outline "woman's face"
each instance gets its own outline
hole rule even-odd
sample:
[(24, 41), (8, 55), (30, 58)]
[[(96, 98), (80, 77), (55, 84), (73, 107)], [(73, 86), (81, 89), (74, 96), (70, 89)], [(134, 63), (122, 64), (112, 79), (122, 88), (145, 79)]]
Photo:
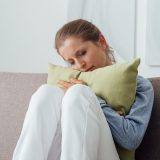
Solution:
[(97, 44), (96, 44), (91, 41), (83, 41), (82, 39), (74, 37), (69, 37), (71, 38), (68, 38), (64, 41), (62, 46), (59, 48), (59, 52), (60, 54), (64, 59), (66, 61), (70, 64), (72, 68), (77, 70), (86, 72), (89, 71), (112, 64), (105, 52), (107, 46), (106, 43), (103, 43), (97, 42)]

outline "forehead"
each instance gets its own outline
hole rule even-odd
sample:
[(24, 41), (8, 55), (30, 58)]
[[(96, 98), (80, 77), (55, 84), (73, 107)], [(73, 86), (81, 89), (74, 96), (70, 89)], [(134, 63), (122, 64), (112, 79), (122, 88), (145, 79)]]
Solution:
[(71, 56), (74, 56), (76, 52), (80, 50), (88, 47), (89, 43), (92, 43), (89, 41), (84, 41), (80, 38), (72, 37), (71, 38), (67, 38), (63, 43), (61, 47), (59, 48), (59, 52), (62, 57), (66, 59), (67, 59)]

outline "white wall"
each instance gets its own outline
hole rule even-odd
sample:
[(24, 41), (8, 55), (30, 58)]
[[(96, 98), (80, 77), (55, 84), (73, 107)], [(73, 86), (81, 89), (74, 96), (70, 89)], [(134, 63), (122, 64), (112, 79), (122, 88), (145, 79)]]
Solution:
[[(150, 6), (149, 2), (152, 3), (158, 2), (158, 0), (139, 0), (141, 1), (137, 1), (136, 12), (136, 30), (135, 47), (136, 57), (140, 57), (141, 59), (141, 63), (139, 67), (139, 73), (145, 77), (156, 77), (160, 76), (160, 60), (157, 55), (158, 55), (158, 53), (154, 54), (153, 50), (149, 53), (147, 48), (154, 47), (149, 45), (152, 43), (154, 43), (157, 48), (159, 44), (158, 40), (157, 42), (155, 41), (156, 39), (149, 38), (148, 28), (148, 25), (152, 26), (153, 25), (150, 20), (148, 16), (149, 14), (148, 12), (150, 11), (148, 7)], [(150, 17), (153, 18), (155, 21), (155, 25), (159, 23), (158, 22), (156, 23), (157, 20), (159, 20), (160, 11), (157, 6), (157, 12), (159, 12), (156, 17)], [(150, 63), (149, 62), (149, 58), (151, 61), (151, 57), (153, 57), (155, 61), (156, 57), (157, 59), (157, 65), (153, 65)], [(158, 29), (157, 30), (157, 35), (160, 34), (160, 28)], [(153, 16), (155, 16), (154, 14)], [(149, 23), (151, 24), (148, 24)], [(160, 50), (159, 51), (160, 53)], [(153, 64), (153, 61), (152, 62)]]
[(66, 20), (66, 1), (62, 0), (46, 0), (48, 1), (40, 0), (0, 0), (0, 71), (21, 72), (47, 72), (47, 65), (49, 61), (56, 63), (62, 63), (60, 58), (55, 54), (54, 47), (54, 37), (57, 30)]
[[(57, 30), (62, 24), (67, 21), (68, 7), (67, 2), (72, 0), (49, 0), (45, 1), (39, 0), (0, 0), (0, 71), (19, 72), (47, 72), (47, 66), (48, 62), (64, 65), (63, 61), (59, 57), (55, 52), (54, 47), (54, 37)], [(126, 0), (119, 2), (115, 0), (109, 0), (104, 3), (108, 3), (111, 6), (116, 6), (114, 7), (108, 7), (106, 14), (108, 13), (105, 26), (107, 27), (106, 31), (110, 41), (118, 53), (120, 53), (123, 58), (129, 59), (128, 52), (132, 57), (141, 57), (141, 64), (139, 68), (140, 74), (146, 77), (160, 76), (160, 66), (149, 65), (146, 60), (147, 58), (146, 43), (147, 45), (146, 38), (147, 31), (146, 24), (148, 23), (147, 16), (147, 0), (142, 0), (138, 1), (134, 0)], [(95, 12), (94, 15), (99, 14)], [(128, 41), (129, 45), (126, 45)], [(127, 22), (129, 24), (127, 27)], [(103, 25), (102, 29), (105, 27)], [(119, 5), (115, 5), (115, 3)]]

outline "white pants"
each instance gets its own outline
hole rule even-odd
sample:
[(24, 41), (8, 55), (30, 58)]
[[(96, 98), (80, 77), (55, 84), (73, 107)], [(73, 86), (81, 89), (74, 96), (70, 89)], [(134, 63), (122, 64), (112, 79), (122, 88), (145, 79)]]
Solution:
[(60, 88), (51, 86), (46, 84), (40, 87), (35, 93), (32, 97), (30, 103), (24, 122), (21, 134), (14, 152), (13, 156), (13, 160), (119, 160), (119, 159), (112, 136), (107, 122), (105, 118), (97, 98), (90, 88), (84, 85), (79, 84), (75, 85), (68, 89), (65, 94)]

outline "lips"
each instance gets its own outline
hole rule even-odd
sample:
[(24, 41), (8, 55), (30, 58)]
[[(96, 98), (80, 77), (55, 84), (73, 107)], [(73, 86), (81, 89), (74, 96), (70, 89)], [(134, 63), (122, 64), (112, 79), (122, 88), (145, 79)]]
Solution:
[(84, 72), (92, 71), (96, 68), (93, 66), (89, 68)]

